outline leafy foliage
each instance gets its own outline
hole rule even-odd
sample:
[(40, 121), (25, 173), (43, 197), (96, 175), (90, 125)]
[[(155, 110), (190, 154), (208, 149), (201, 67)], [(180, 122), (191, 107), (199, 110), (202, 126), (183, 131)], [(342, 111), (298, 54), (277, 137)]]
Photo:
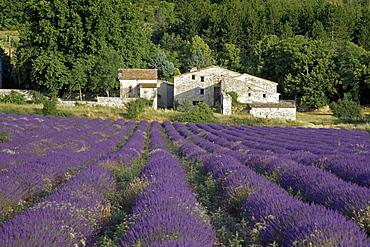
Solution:
[(208, 122), (212, 122), (214, 119), (213, 111), (208, 105), (203, 102), (199, 102), (199, 103), (196, 107), (192, 108), (190, 106), (187, 102), (183, 106), (186, 111), (185, 113), (172, 117), (171, 121), (186, 122), (195, 122), (193, 123), (199, 122), (203, 123)]
[(241, 103), (238, 102), (238, 96), (236, 92), (227, 92), (227, 94), (231, 96), (232, 100), (232, 106), (237, 106)]
[[(116, 75), (107, 75), (101, 65), (103, 60), (107, 62), (107, 71), (113, 61), (102, 55), (103, 51), (115, 51), (120, 60), (113, 67), (134, 68), (156, 67), (149, 60), (158, 56), (154, 53), (159, 50), (166, 55), (159, 69), (161, 77), (172, 76), (172, 64), (182, 72), (186, 72), (192, 67), (202, 68), (214, 64), (243, 73), (245, 72), (278, 82), (279, 90), (283, 98), (297, 98), (303, 104), (307, 104), (315, 108), (325, 105), (340, 98), (359, 101), (363, 104), (370, 103), (369, 55), (370, 13), (367, 1), (354, 1), (308, 0), (304, 1), (270, 0), (229, 0), (225, 1), (213, 0), (199, 1), (169, 0), (165, 1), (155, 0), (119, 1), (115, 0), (25, 1), (5, 0), (0, 5), (0, 29), (19, 29), (21, 38), (13, 63), (6, 61), (8, 68), (4, 73), (6, 86), (19, 86), (43, 91), (47, 90), (53, 95), (58, 95), (66, 91), (90, 91), (107, 94), (106, 86), (113, 86)], [(12, 70), (17, 83), (12, 82)]]
[(332, 102), (330, 105), (331, 110), (333, 111), (333, 115), (339, 118), (344, 119), (358, 119), (362, 117), (360, 106), (359, 104), (353, 101), (345, 100), (338, 100), (338, 102)]
[(173, 63), (168, 61), (166, 55), (163, 51), (158, 51), (153, 58), (148, 61), (148, 67), (153, 69), (157, 69), (159, 78), (163, 79), (164, 78), (169, 78), (174, 75), (174, 72), (175, 68)]
[(43, 104), (43, 108), (41, 110), (42, 115), (47, 116), (45, 115), (50, 115), (57, 116), (58, 114), (57, 107), (56, 109), (57, 101), (54, 99), (50, 99), (52, 100), (44, 100)]
[(103, 0), (99, 1), (86, 0), (82, 2), (78, 0), (66, 1), (28, 1), (25, 13), (27, 24), (21, 30), (21, 37), (17, 55), (17, 65), (15, 73), (17, 80), (25, 87), (48, 91), (53, 96), (57, 96), (66, 91), (89, 90), (95, 92), (105, 92), (109, 95), (109, 91), (116, 87), (117, 69), (122, 66), (127, 67), (140, 67), (144, 65), (144, 60), (148, 58), (150, 46), (150, 40), (148, 30), (141, 28), (143, 22), (137, 8), (128, 1)]
[(139, 115), (145, 111), (145, 107), (151, 106), (153, 102), (150, 100), (143, 98), (139, 98), (135, 100), (127, 103), (125, 105), (127, 113), (129, 118), (134, 119), (138, 117)]
[(10, 94), (9, 95), (5, 95), (4, 97), (0, 99), (0, 102), (7, 103), (22, 104), (26, 104), (26, 102), (23, 94), (20, 93), (16, 91), (12, 90)]

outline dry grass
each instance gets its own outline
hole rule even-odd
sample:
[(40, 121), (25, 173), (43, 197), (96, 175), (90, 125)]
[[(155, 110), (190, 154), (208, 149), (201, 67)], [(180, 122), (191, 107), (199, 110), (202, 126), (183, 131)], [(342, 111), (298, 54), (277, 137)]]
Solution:
[[(307, 127), (314, 128), (336, 128), (359, 129), (370, 129), (370, 124), (363, 121), (361, 122), (346, 123), (333, 116), (331, 112), (311, 111), (313, 112), (297, 112), (297, 121), (292, 121), (280, 119), (269, 119), (255, 118), (247, 114), (239, 113), (228, 116), (216, 113), (214, 114), (215, 118), (215, 123), (242, 125), (273, 126)], [(127, 113), (124, 107), (110, 107), (78, 105), (74, 107), (60, 106), (56, 107), (60, 113), (65, 116), (87, 117), (91, 119), (96, 118), (101, 118), (103, 119), (110, 118), (114, 120), (122, 119), (128, 119)], [(170, 121), (171, 117), (181, 113), (173, 110), (165, 109), (160, 109), (156, 110), (149, 108), (147, 108), (144, 113), (139, 116), (136, 120), (143, 120), (163, 122), (164, 121)], [(42, 104), (29, 104), (21, 105), (0, 103), (0, 112), (23, 114), (38, 114), (42, 108)], [(362, 110), (364, 118), (370, 121), (370, 106), (363, 106)]]

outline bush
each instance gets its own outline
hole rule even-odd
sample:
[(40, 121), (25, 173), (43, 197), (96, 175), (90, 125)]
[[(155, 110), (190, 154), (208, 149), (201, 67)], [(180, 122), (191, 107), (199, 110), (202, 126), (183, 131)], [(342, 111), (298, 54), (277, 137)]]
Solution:
[(43, 104), (46, 99), (47, 98), (38, 91), (35, 91), (34, 94), (33, 98), (33, 102), (36, 104)]
[(357, 103), (353, 101), (345, 100), (338, 100), (338, 102), (333, 102), (330, 104), (330, 108), (332, 111), (334, 116), (343, 119), (358, 119), (362, 118), (360, 105)]
[(241, 103), (238, 102), (238, 94), (235, 92), (227, 92), (226, 94), (230, 95), (232, 99), (232, 106), (237, 106)]
[(185, 122), (190, 122), (197, 123), (201, 122), (204, 123), (208, 123), (214, 121), (214, 119), (213, 110), (206, 104), (202, 102), (200, 102), (196, 107), (189, 110), (183, 114), (171, 118), (172, 121)]
[(50, 99), (52, 100), (44, 100), (43, 103), (43, 109), (42, 107), (41, 112), (43, 116), (50, 115), (57, 116), (58, 114), (57, 107), (56, 109), (57, 101), (54, 99)]
[(0, 102), (7, 103), (21, 104), (25, 104), (27, 103), (24, 97), (24, 95), (16, 91), (11, 91), (11, 94), (9, 95), (5, 95), (1, 100), (0, 98)]
[(138, 117), (139, 115), (145, 111), (145, 107), (151, 106), (153, 103), (152, 101), (144, 98), (140, 98), (136, 100), (126, 103), (125, 105), (127, 112), (129, 118), (134, 119)]

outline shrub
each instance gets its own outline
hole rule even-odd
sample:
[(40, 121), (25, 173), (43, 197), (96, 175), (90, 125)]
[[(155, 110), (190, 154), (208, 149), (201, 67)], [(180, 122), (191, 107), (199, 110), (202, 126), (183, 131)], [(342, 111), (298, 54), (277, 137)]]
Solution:
[(145, 108), (146, 107), (151, 106), (153, 102), (150, 100), (143, 98), (138, 98), (137, 100), (126, 103), (125, 105), (127, 112), (129, 118), (133, 119), (137, 118), (140, 114), (144, 112)]
[(187, 111), (183, 114), (171, 118), (172, 121), (184, 122), (188, 122), (199, 123), (199, 122), (206, 123), (212, 122), (214, 119), (213, 110), (206, 104), (202, 102), (201, 102), (194, 108), (192, 108)]
[(353, 101), (345, 100), (338, 100), (338, 102), (333, 102), (330, 104), (330, 108), (332, 111), (334, 116), (343, 119), (359, 119), (362, 117), (361, 113), (361, 109), (359, 104)]
[(22, 104), (26, 104), (26, 99), (25, 101), (24, 95), (16, 91), (14, 91), (12, 90), (10, 95), (5, 95), (1, 100), (0, 98), (0, 102), (7, 103)]
[(43, 104), (46, 99), (44, 95), (38, 91), (35, 91), (34, 94), (33, 98), (33, 102), (36, 104)]
[(52, 100), (44, 100), (43, 103), (43, 108), (41, 110), (42, 115), (47, 116), (45, 115), (50, 115), (57, 116), (58, 114), (57, 109), (56, 107), (57, 103), (55, 99), (50, 99)]
[(233, 92), (227, 92), (227, 94), (231, 96), (232, 100), (232, 106), (237, 106), (241, 103), (238, 102), (238, 95), (237, 93), (232, 91)]

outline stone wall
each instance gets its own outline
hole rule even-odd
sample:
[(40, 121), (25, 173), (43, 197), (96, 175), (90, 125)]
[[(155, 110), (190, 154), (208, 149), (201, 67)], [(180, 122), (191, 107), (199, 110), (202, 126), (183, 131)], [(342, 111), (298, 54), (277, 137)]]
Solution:
[(222, 93), (222, 113), (225, 115), (231, 115), (232, 113), (232, 97), (229, 95), (223, 92)]
[(25, 100), (28, 101), (32, 101), (33, 99), (34, 94), (34, 90), (28, 90), (12, 89), (0, 89), (0, 97), (2, 97), (6, 95), (10, 95), (12, 91), (15, 91), (19, 93), (24, 95), (25, 96)]
[(74, 101), (70, 100), (68, 101), (64, 100), (60, 100), (58, 101), (58, 105), (63, 106), (76, 106), (77, 102), (79, 103), (77, 104), (84, 104), (90, 106), (97, 106), (97, 105), (113, 107), (120, 107), (124, 106), (125, 103), (136, 100), (136, 98), (129, 98), (111, 97), (99, 97), (98, 96), (97, 101)]
[(278, 118), (290, 120), (296, 120), (296, 108), (251, 108), (249, 112), (252, 116), (264, 118)]
[(277, 91), (277, 83), (273, 82), (246, 74), (237, 77), (231, 78), (225, 78), (222, 83), (222, 91), (229, 92), (234, 92), (238, 94), (238, 101), (242, 103), (262, 102), (269, 103), (275, 103), (279, 102), (279, 98), (280, 94)]
[(174, 99), (177, 103), (181, 104), (185, 99), (189, 99), (190, 103), (197, 102), (203, 102), (210, 106), (215, 106), (215, 100), (214, 93), (216, 87), (220, 87), (220, 83), (224, 77), (233, 77), (241, 74), (239, 73), (225, 69), (216, 66), (212, 66), (207, 68), (198, 70), (180, 75), (174, 77)]

